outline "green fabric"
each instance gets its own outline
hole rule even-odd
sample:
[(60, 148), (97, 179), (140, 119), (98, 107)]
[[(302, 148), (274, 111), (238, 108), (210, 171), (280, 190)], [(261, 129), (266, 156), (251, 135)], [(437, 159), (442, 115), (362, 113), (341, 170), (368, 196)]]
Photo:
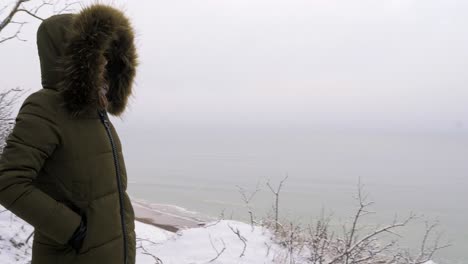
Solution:
[[(33, 226), (35, 230), (32, 253), (32, 264), (124, 264), (123, 236), (120, 219), (120, 204), (112, 149), (107, 133), (96, 111), (90, 111), (78, 117), (71, 117), (65, 109), (63, 96), (56, 87), (61, 77), (56, 69), (66, 41), (65, 34), (67, 26), (71, 21), (73, 15), (58, 15), (45, 20), (39, 29), (37, 40), (41, 65), (43, 88), (29, 95), (23, 102), (16, 118), (16, 123), (11, 133), (6, 140), (6, 145), (0, 159), (0, 204)], [(127, 264), (135, 264), (136, 241), (133, 209), (127, 191), (127, 175), (121, 142), (114, 126), (110, 122), (111, 132), (116, 143), (121, 169), (122, 182), (124, 193), (124, 214), (126, 226), (128, 251)], [(80, 223), (79, 211), (87, 215), (87, 231), (81, 251), (77, 253), (66, 243)]]
[(40, 105), (40, 102), (36, 99), (37, 95), (29, 97), (23, 104), (16, 119), (16, 125), (7, 140), (7, 144), (0, 160), (0, 200), (1, 204), (39, 230), (61, 244), (65, 244), (80, 222), (80, 216), (39, 189), (34, 184), (38, 173), (43, 166), (46, 160), (54, 151), (60, 143), (60, 136), (57, 125), (54, 121), (52, 113)]
[(73, 16), (72, 14), (62, 14), (50, 17), (42, 22), (37, 32), (37, 41), (38, 51), (40, 59), (42, 86), (46, 88), (55, 89), (62, 76), (59, 70), (59, 58), (64, 55), (67, 29), (71, 24)]

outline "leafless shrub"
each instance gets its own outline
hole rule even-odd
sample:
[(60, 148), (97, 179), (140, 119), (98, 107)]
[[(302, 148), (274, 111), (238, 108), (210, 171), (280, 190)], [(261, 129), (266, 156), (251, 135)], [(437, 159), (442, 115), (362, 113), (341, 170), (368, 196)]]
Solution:
[(331, 246), (329, 242), (333, 240), (334, 235), (329, 229), (331, 219), (332, 215), (325, 216), (325, 212), (323, 209), (321, 216), (314, 225), (309, 224), (307, 228), (307, 233), (308, 239), (306, 243), (310, 251), (309, 259), (311, 263), (322, 264), (325, 262), (325, 255), (327, 249)]
[(420, 248), (418, 253), (414, 254), (411, 253), (410, 250), (406, 249), (400, 252), (397, 252), (394, 257), (395, 261), (394, 263), (401, 264), (422, 264), (432, 259), (435, 253), (442, 249), (449, 247), (451, 245), (448, 243), (441, 243), (441, 233), (436, 231), (439, 225), (438, 221), (436, 221), (431, 223), (426, 220), (425, 225), (424, 234), (422, 239)]
[(228, 226), (236, 236), (240, 239), (243, 244), (243, 249), (239, 257), (243, 257), (245, 255), (245, 251), (247, 247), (247, 239), (243, 236), (241, 234), (239, 229), (238, 228), (234, 229), (231, 225), (228, 225)]
[(15, 119), (12, 117), (13, 107), (18, 101), (18, 100), (26, 91), (19, 88), (10, 89), (5, 91), (0, 91), (0, 155), (2, 154), (6, 139), (10, 133), (12, 128), (14, 124)]
[(286, 177), (282, 180), (280, 182), (277, 188), (273, 188), (269, 180), (266, 184), (273, 194), (274, 194), (275, 198), (275, 203), (273, 207), (274, 212), (275, 214), (274, 218), (275, 224), (275, 233), (277, 233), (278, 232), (280, 227), (281, 227), (279, 220), (279, 203), (280, 193), (284, 183), (288, 178), (290, 176), (286, 175)]
[(258, 183), (254, 191), (250, 192), (249, 192), (244, 188), (240, 186), (237, 185), (238, 190), (245, 205), (250, 218), (250, 222), (252, 231), (254, 230), (254, 224), (257, 224), (255, 220), (254, 211), (252, 206), (251, 203), (256, 194), (261, 190)]
[(275, 235), (275, 242), (285, 248), (288, 256), (283, 257), (280, 263), (344, 264), (422, 264), (428, 262), (440, 250), (451, 245), (440, 242), (441, 234), (437, 232), (438, 222), (426, 222), (419, 252), (413, 254), (409, 249), (400, 248), (398, 241), (402, 236), (398, 234), (399, 230), (420, 217), (412, 213), (403, 219), (394, 218), (392, 222), (384, 226), (372, 227), (365, 224), (364, 217), (376, 213), (370, 210), (373, 203), (364, 192), (364, 187), (359, 181), (356, 199), (358, 205), (350, 224), (342, 224), (342, 234), (335, 233), (331, 227), (332, 215), (325, 216), (324, 210), (318, 220), (304, 228), (300, 225), (287, 220), (283, 221), (279, 220), (279, 204), (282, 186), (288, 177), (286, 175), (277, 188), (273, 188), (269, 181), (267, 185), (275, 196), (274, 215), (260, 221), (263, 227), (273, 231)]

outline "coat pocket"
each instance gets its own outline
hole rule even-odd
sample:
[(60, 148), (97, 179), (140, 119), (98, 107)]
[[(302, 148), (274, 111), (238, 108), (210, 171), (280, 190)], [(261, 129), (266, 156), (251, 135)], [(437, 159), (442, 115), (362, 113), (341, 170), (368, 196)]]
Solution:
[(58, 243), (58, 247), (53, 241), (51, 245), (48, 238), (45, 238), (40, 234), (35, 233), (32, 248), (32, 255), (31, 264), (54, 263), (72, 263), (70, 259), (73, 259), (74, 253), (73, 249), (68, 247), (64, 247)]
[(85, 211), (87, 222), (86, 236), (84, 237), (82, 246), (78, 254), (84, 254), (92, 249), (106, 244), (122, 235), (122, 231), (120, 223), (119, 202), (117, 193), (112, 193), (90, 202)]
[(65, 256), (73, 255), (75, 253), (73, 249), (67, 244), (61, 244), (50, 238), (46, 235), (36, 230), (34, 232), (33, 249), (36, 253), (36, 255), (42, 255), (54, 256), (58, 258)]
[(61, 249), (65, 249), (69, 246), (68, 245), (59, 243), (54, 240), (46, 235), (42, 233), (37, 230), (35, 230), (34, 235), (34, 242), (40, 244), (44, 246), (47, 246), (52, 249), (53, 248), (60, 250)]

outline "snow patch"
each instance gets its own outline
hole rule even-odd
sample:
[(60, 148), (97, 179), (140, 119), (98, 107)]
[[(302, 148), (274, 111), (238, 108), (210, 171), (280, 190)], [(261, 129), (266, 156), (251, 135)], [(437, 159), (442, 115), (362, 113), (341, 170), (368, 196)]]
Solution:
[[(271, 264), (276, 263), (280, 256), (279, 252), (285, 251), (272, 242), (272, 235), (269, 231), (259, 227), (252, 228), (251, 226), (241, 222), (224, 220), (218, 222), (208, 223), (206, 227), (195, 228), (183, 230), (169, 237), (164, 243), (156, 244), (152, 244), (142, 241), (143, 245), (146, 250), (157, 253), (157, 257), (167, 264), (194, 263), (206, 263), (216, 258), (212, 263), (219, 264), (227, 264), (258, 263)], [(154, 258), (148, 255), (138, 254), (137, 259), (137, 263), (147, 264), (154, 263)], [(244, 253), (244, 244), (241, 239), (245, 239), (247, 246)], [(235, 233), (239, 232), (241, 238)]]

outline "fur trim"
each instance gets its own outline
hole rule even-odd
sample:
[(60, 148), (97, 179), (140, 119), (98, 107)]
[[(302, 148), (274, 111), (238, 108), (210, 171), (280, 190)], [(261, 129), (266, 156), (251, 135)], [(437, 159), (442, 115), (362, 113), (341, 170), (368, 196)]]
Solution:
[(99, 91), (107, 79), (109, 83), (109, 89), (107, 96), (109, 103), (107, 110), (110, 114), (117, 116), (121, 115), (125, 109), (129, 97), (132, 93), (132, 87), (136, 71), (137, 61), (136, 49), (134, 43), (134, 33), (129, 20), (122, 12), (110, 6), (95, 4), (84, 9), (73, 17), (67, 39), (64, 56), (62, 56), (62, 79), (59, 85), (67, 110), (74, 116), (99, 107)]

